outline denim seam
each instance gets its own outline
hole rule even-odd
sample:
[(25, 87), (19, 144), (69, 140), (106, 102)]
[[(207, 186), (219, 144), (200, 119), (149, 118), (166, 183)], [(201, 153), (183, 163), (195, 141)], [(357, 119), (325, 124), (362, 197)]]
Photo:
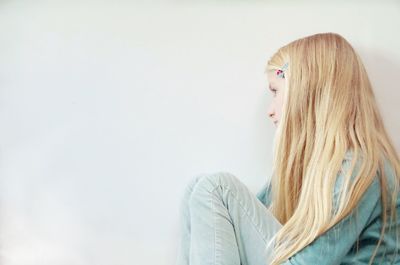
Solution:
[[(260, 227), (255, 224), (252, 219), (250, 215), (246, 209), (242, 204), (240, 200), (238, 199), (236, 194), (228, 187), (230, 186), (223, 186), (222, 184), (218, 184), (214, 186), (214, 188), (210, 191), (211, 193), (214, 192), (218, 187), (222, 187), (225, 188), (232, 194), (235, 199), (239, 204), (242, 209), (246, 214), (249, 217), (250, 221), (256, 229), (257, 234), (259, 235), (266, 245), (267, 243), (267, 241), (260, 231), (261, 231)], [(213, 185), (215, 184), (210, 181)]]
[[(215, 244), (214, 253), (214, 265), (218, 264), (217, 263), (217, 247), (219, 247), (219, 245), (217, 245), (217, 227), (216, 220), (217, 220), (216, 216), (216, 212), (214, 209), (214, 204), (212, 198), (211, 199), (211, 208), (213, 213), (214, 219), (214, 246)], [(211, 180), (210, 182), (207, 178), (207, 182), (208, 181), (212, 184), (213, 188), (210, 192), (209, 190), (210, 193), (214, 193), (214, 192), (217, 188), (221, 186), (220, 184), (215, 185)]]
[[(216, 212), (214, 206), (213, 200), (210, 196), (211, 208), (213, 213), (214, 221), (214, 246), (215, 244), (214, 253), (214, 265), (217, 264), (217, 247), (219, 247), (219, 245), (217, 243), (217, 225), (216, 220), (217, 220), (216, 216)], [(214, 191), (215, 187), (213, 190)]]
[(261, 232), (261, 228), (255, 224), (249, 212), (244, 206), (240, 200), (238, 198), (236, 193), (235, 193), (226, 186), (224, 186), (233, 196), (233, 197), (239, 204), (242, 209), (246, 214), (250, 220), (250, 221), (256, 229), (256, 231), (261, 238), (264, 242), (266, 245), (267, 243), (267, 241)]

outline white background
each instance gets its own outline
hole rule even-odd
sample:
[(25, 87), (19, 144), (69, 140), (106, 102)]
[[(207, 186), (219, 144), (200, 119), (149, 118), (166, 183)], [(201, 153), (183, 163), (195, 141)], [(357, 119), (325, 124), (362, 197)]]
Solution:
[(6, 265), (80, 265), (171, 264), (175, 262), (178, 241), (179, 205), (184, 188), (192, 177), (205, 172), (228, 171), (236, 175), (255, 193), (270, 176), (273, 140), (275, 128), (267, 116), (267, 107), (271, 100), (264, 71), (267, 60), (278, 48), (295, 39), (320, 32), (336, 32), (346, 38), (361, 55), (368, 71), (388, 130), (398, 151), (400, 146), (399, 102), (400, 60), (400, 4), (396, 1), (345, 1), (326, 4), (322, 2), (268, 1), (183, 1), (150, 3), (120, 1), (0, 1), (0, 259), (0, 263)]

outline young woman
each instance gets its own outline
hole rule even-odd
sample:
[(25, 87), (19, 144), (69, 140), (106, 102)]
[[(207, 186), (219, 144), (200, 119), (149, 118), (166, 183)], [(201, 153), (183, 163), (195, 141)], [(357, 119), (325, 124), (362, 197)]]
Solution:
[(277, 127), (274, 143), (273, 175), (255, 196), (237, 177), (227, 172), (197, 175), (188, 185), (181, 206), (181, 234), (177, 264), (206, 265), (255, 265), (270, 264), (274, 265), (400, 264), (400, 210), (400, 159), (384, 126), (367, 73), (359, 56), (348, 42), (337, 33), (320, 33), (296, 40), (279, 49), (268, 61), (266, 72), (273, 98), (268, 114)]

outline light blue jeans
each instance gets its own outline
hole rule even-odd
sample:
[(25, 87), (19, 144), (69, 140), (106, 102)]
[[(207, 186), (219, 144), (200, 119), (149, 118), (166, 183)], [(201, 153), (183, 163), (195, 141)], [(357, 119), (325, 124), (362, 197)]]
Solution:
[(180, 240), (178, 248), (178, 254), (176, 265), (269, 265), (273, 251), (273, 245), (276, 233), (282, 226), (279, 222), (260, 200), (235, 176), (228, 172), (219, 172), (212, 174), (201, 174), (194, 177), (188, 184), (181, 202), (180, 211)]

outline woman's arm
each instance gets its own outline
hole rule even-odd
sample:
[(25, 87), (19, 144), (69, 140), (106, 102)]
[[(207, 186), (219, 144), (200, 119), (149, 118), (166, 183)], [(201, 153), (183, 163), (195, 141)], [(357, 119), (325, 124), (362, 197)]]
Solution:
[[(326, 232), (317, 238), (310, 244), (295, 254), (282, 264), (280, 265), (293, 265), (314, 264), (335, 265), (339, 264), (355, 243), (365, 227), (368, 225), (370, 218), (375, 208), (379, 202), (381, 196), (379, 179), (375, 177), (375, 179), (363, 195), (355, 208), (351, 213)], [(336, 193), (334, 198), (337, 198)]]
[(270, 202), (270, 196), (271, 186), (269, 182), (266, 182), (258, 192), (257, 191), (256, 197), (267, 207), (269, 206)]

